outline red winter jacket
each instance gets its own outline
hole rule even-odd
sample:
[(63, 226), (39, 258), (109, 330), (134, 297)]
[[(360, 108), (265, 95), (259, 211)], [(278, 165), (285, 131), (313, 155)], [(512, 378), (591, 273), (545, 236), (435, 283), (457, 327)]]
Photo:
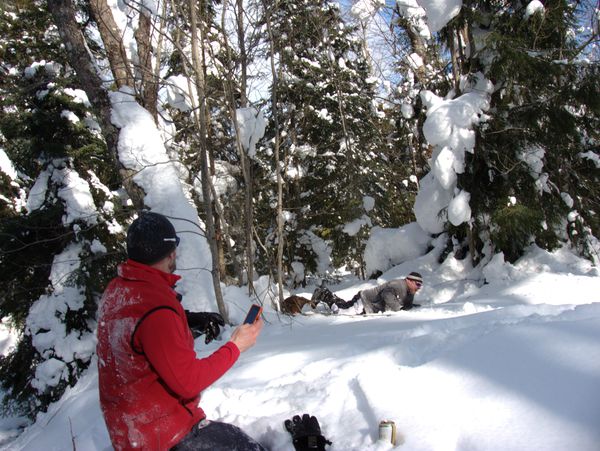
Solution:
[(199, 404), (200, 392), (216, 381), (235, 363), (240, 353), (236, 345), (230, 341), (207, 358), (198, 359), (194, 350), (194, 342), (182, 307), (173, 288), (181, 277), (129, 260), (119, 267), (118, 276), (110, 282), (101, 300), (97, 335), (100, 404), (112, 443), (116, 450), (142, 449), (147, 450), (166, 450), (178, 443), (205, 415)]

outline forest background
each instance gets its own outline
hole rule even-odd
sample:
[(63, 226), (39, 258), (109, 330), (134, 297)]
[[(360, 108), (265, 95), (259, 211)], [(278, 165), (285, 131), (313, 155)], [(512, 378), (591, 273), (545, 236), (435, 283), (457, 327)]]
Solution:
[(344, 270), (368, 279), (390, 268), (369, 263), (369, 238), (387, 230), (418, 229), (425, 237), (448, 236), (441, 259), (451, 254), (477, 265), (502, 252), (507, 261), (516, 261), (532, 243), (548, 251), (565, 244), (597, 265), (599, 257), (600, 86), (599, 7), (595, 1), (379, 1), (338, 2), (310, 0), (134, 1), (12, 0), (0, 5), (0, 247), (1, 281), (0, 316), (19, 336), (16, 345), (0, 362), (5, 410), (33, 417), (62, 395), (92, 362), (96, 311), (101, 292), (125, 256), (124, 231), (140, 210), (151, 209), (168, 215), (185, 241), (177, 262), (187, 284), (182, 287), (188, 308), (219, 311), (229, 320), (223, 285), (245, 286), (252, 297), (259, 277), (270, 279), (272, 306), (277, 309), (286, 292), (316, 279), (334, 281)]

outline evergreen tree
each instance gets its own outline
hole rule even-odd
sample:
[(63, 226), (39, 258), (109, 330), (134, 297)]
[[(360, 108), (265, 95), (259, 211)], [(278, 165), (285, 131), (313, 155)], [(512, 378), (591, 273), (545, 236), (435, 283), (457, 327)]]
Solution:
[[(440, 96), (450, 99), (458, 99), (467, 92), (490, 104), (485, 115), (480, 113), (474, 133), (474, 147), (462, 146), (462, 138), (458, 137), (458, 147), (448, 144), (454, 154), (465, 154), (455, 181), (447, 194), (452, 201), (463, 194), (470, 198), (471, 218), (459, 224), (446, 221), (446, 228), (454, 239), (449, 242), (449, 250), (465, 256), (467, 248), (475, 263), (491, 251), (502, 251), (510, 261), (515, 261), (532, 242), (548, 250), (563, 242), (570, 242), (585, 255), (597, 260), (597, 171), (593, 170), (594, 150), (598, 144), (598, 62), (582, 57), (590, 40), (579, 34), (579, 3), (562, 0), (552, 0), (539, 7), (503, 2), (466, 2), (460, 13), (435, 35), (448, 54), (450, 90), (432, 89)], [(443, 143), (434, 148), (433, 161), (445, 148)], [(451, 206), (439, 212), (440, 217), (449, 219)]]
[(95, 314), (99, 294), (109, 278), (113, 277), (115, 260), (120, 259), (121, 247), (116, 243), (121, 226), (112, 218), (121, 208), (111, 167), (107, 166), (106, 146), (99, 132), (85, 95), (78, 87), (68, 66), (57, 35), (41, 2), (28, 2), (23, 6), (3, 10), (1, 56), (5, 73), (0, 86), (0, 130), (4, 138), (2, 145), (19, 177), (11, 182), (25, 192), (20, 199), (2, 198), (3, 204), (0, 239), (0, 263), (3, 269), (0, 316), (9, 318), (20, 338), (16, 348), (0, 361), (0, 377), (7, 394), (4, 406), (32, 416), (60, 397), (67, 386), (74, 385), (78, 377), (88, 366), (94, 351)]
[[(365, 233), (373, 224), (390, 223), (390, 202), (387, 196), (392, 186), (389, 176), (392, 172), (386, 159), (380, 119), (374, 99), (374, 80), (369, 78), (369, 67), (363, 56), (360, 40), (356, 37), (355, 30), (342, 21), (337, 3), (306, 0), (301, 2), (279, 1), (272, 16), (274, 42), (279, 66), (278, 104), (272, 107), (272, 115), (278, 114), (282, 139), (283, 170), (286, 183), (283, 205), (286, 215), (286, 261), (289, 268), (294, 264), (308, 272), (325, 272), (328, 262), (321, 259), (322, 267), (316, 267), (326, 245), (330, 247), (334, 266), (346, 263), (359, 270)], [(264, 193), (263, 217), (272, 217), (274, 195)], [(267, 145), (262, 156), (268, 176), (274, 172), (268, 163), (271, 150)], [(273, 223), (264, 221), (267, 230)], [(278, 131), (270, 130), (270, 138)]]
[[(490, 120), (478, 130), (475, 152), (467, 157), (466, 171), (459, 179), (459, 185), (471, 194), (475, 233), (481, 246), (489, 238), (497, 251), (501, 251), (513, 262), (533, 242), (549, 250), (561, 242), (571, 242), (586, 256), (593, 257), (593, 242), (600, 231), (596, 213), (599, 207), (598, 170), (584, 155), (598, 146), (600, 88), (598, 84), (599, 64), (581, 58), (581, 43), (578, 32), (578, 3), (561, 0), (545, 1), (544, 8), (530, 15), (524, 8), (504, 8), (505, 4), (473, 3), (451, 25), (459, 28), (462, 20), (470, 23), (471, 34), (484, 33), (483, 44), (465, 65), (474, 70), (480, 69), (496, 86), (491, 99)], [(457, 235), (464, 236), (464, 227)]]

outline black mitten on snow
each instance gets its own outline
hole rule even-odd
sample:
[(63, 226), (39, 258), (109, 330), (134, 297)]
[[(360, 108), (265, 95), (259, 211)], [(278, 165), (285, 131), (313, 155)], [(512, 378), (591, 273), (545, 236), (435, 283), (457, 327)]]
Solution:
[(220, 335), (220, 326), (224, 326), (225, 324), (223, 317), (218, 313), (206, 312), (191, 312), (185, 311), (188, 323), (194, 337), (195, 338), (203, 334), (205, 335), (205, 343), (207, 344)]
[(331, 442), (325, 439), (321, 432), (320, 426), (316, 417), (307, 414), (303, 414), (302, 417), (296, 415), (291, 420), (289, 419), (284, 422), (285, 428), (292, 436), (293, 444), (296, 451), (324, 451), (326, 443), (327, 444), (331, 445)]

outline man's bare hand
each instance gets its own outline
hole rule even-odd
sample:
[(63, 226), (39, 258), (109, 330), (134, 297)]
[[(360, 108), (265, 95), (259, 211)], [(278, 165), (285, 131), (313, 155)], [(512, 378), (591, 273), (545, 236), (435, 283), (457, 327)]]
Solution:
[(255, 323), (251, 324), (243, 324), (235, 329), (231, 336), (230, 340), (237, 346), (240, 352), (244, 352), (250, 348), (255, 344), (258, 337), (264, 324), (262, 318), (259, 318)]

